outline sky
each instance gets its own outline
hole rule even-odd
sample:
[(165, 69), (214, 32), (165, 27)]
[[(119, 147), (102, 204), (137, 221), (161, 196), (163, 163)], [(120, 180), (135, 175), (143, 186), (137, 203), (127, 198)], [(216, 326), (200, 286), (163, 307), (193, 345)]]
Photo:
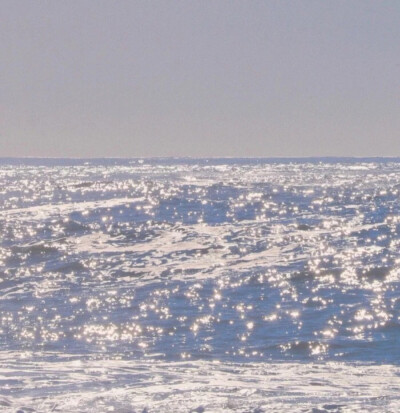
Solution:
[(179, 156), (204, 157), (400, 156), (400, 1), (354, 0), (251, 0), (164, 0), (114, 0), (0, 0), (0, 157), (138, 157)]

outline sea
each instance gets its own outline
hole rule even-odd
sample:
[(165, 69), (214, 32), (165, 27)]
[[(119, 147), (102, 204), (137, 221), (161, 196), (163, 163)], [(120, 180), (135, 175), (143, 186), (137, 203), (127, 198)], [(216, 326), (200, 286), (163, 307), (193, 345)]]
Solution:
[(229, 412), (257, 413), (268, 412), (400, 412), (400, 159), (358, 158), (263, 159), (203, 159), (181, 158), (130, 159), (4, 159), (0, 159), (0, 413), (90, 412), (100, 413)]

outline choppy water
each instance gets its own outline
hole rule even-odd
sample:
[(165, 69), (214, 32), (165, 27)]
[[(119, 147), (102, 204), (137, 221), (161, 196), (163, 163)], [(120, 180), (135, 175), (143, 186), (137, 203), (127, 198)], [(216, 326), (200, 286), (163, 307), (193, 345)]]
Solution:
[(1, 160), (0, 169), (0, 411), (124, 412), (223, 411), (257, 412), (268, 411), (399, 411), (400, 383), (400, 160), (226, 160), (159, 159), (155, 160)]

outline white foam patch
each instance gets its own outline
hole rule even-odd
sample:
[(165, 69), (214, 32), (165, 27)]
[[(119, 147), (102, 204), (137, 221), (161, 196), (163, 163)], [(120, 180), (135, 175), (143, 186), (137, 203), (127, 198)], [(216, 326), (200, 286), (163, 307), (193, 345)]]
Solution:
[(55, 204), (50, 204), (34, 206), (30, 206), (25, 208), (20, 208), (4, 210), (0, 211), (0, 217), (5, 218), (12, 218), (25, 219), (29, 217), (29, 219), (42, 220), (54, 216), (62, 216), (74, 212), (82, 212), (94, 210), (100, 208), (111, 208), (122, 205), (139, 203), (147, 200), (143, 197), (130, 198), (125, 197), (123, 198), (115, 198), (106, 200), (74, 202)]
[(0, 390), (0, 404), (2, 412), (9, 413), (19, 410), (27, 412), (100, 412), (195, 412), (281, 412), (285, 411), (296, 412), (396, 412), (400, 407), (400, 368), (392, 365), (371, 365), (336, 363), (274, 363), (240, 364), (198, 361), (194, 362), (153, 362), (149, 363), (119, 360), (50, 362), (25, 363), (21, 361), (8, 362), (3, 359), (0, 364), (0, 381), (7, 380), (9, 384)]
[(236, 244), (227, 240), (233, 229), (238, 229), (232, 225), (210, 226), (198, 224), (186, 228), (182, 231), (170, 229), (162, 231), (157, 237), (145, 242), (119, 245), (109, 235), (102, 233), (93, 233), (76, 238), (73, 250), (79, 254), (107, 253), (114, 254), (126, 253), (142, 255), (140, 268), (149, 274), (158, 275), (164, 271), (171, 269), (180, 273), (187, 271), (191, 272), (195, 271), (206, 273), (213, 269), (213, 276), (220, 275), (219, 269), (245, 270), (260, 266), (261, 267), (269, 266), (279, 261), (284, 255), (288, 248), (273, 247), (257, 253), (249, 253), (243, 256), (233, 255), (229, 252), (229, 247)]

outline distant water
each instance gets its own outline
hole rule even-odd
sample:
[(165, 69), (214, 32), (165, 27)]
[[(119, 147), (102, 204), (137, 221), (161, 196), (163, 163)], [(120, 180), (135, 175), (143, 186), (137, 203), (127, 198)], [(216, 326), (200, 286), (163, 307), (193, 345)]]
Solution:
[(303, 412), (400, 411), (400, 159), (236, 159), (66, 160), (2, 159), (0, 169), (0, 412), (247, 412), (294, 411)]

